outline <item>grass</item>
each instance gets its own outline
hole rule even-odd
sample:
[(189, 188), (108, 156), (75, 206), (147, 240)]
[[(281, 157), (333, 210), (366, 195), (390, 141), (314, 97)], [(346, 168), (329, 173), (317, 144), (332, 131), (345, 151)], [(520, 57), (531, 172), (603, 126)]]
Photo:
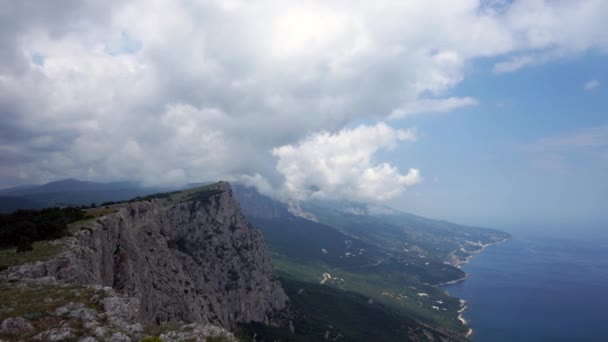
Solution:
[(118, 212), (121, 204), (116, 204), (109, 206), (102, 206), (85, 210), (86, 214), (87, 214), (85, 218), (68, 224), (68, 229), (71, 234), (75, 233), (79, 230), (82, 225), (104, 216), (112, 214)]
[[(45, 285), (22, 283), (6, 283), (0, 283), (0, 321), (10, 317), (22, 317), (28, 320), (34, 327), (34, 331), (22, 336), (17, 336), (5, 334), (0, 335), (0, 338), (9, 341), (24, 340), (29, 340), (38, 333), (55, 327), (59, 327), (65, 319), (59, 316), (55, 316), (54, 313), (57, 309), (70, 303), (82, 303), (90, 308), (100, 311), (101, 307), (97, 304), (91, 303), (90, 298), (96, 294), (103, 296), (103, 292), (86, 287), (76, 286)], [(77, 336), (82, 330), (82, 322), (75, 320), (69, 320), (69, 321)]]
[(120, 202), (116, 202), (119, 204), (151, 200), (153, 199), (160, 200), (163, 205), (169, 205), (183, 202), (196, 201), (206, 202), (209, 198), (222, 192), (222, 191), (213, 189), (219, 183), (214, 183), (183, 190), (170, 192), (158, 193), (140, 197), (136, 197), (132, 199)]
[[(345, 270), (332, 270), (325, 264), (311, 262), (304, 264), (297, 260), (293, 260), (283, 255), (272, 253), (273, 263), (281, 279), (290, 279), (291, 281), (316, 285), (320, 283), (322, 273), (327, 272), (331, 274), (332, 280), (326, 282), (324, 286), (334, 288), (345, 293), (355, 293), (382, 304), (398, 313), (429, 325), (445, 327), (464, 334), (466, 329), (457, 318), (457, 311), (461, 308), (458, 299), (449, 296), (442, 290), (433, 286), (425, 285), (415, 278), (390, 265), (377, 267)], [(437, 300), (442, 301), (446, 310), (434, 310), (431, 306), (438, 306)], [(417, 296), (421, 292), (429, 294), (429, 298)], [(336, 278), (345, 279), (337, 282)]]
[(292, 302), (294, 314), (292, 321), (295, 328), (295, 334), (291, 334), (286, 327), (282, 329), (264, 326), (260, 324), (244, 324), (238, 332), (243, 341), (256, 334), (258, 340), (269, 341), (280, 340), (299, 341), (321, 341), (326, 340), (326, 334), (330, 340), (355, 341), (392, 341), (423, 340), (447, 340), (445, 335), (440, 332), (429, 329), (394, 308), (378, 302), (370, 302), (368, 297), (359, 293), (341, 290), (332, 286), (323, 285), (295, 280), (288, 275), (282, 274), (281, 281), (285, 290)]
[[(0, 249), (0, 271), (12, 266), (16, 266), (39, 261), (46, 261), (63, 251), (65, 245), (61, 239), (56, 240), (50, 240), (36, 241), (32, 243), (33, 250), (16, 253), (17, 247), (11, 247)], [(79, 230), (82, 225), (103, 216), (118, 212), (117, 206), (110, 206), (108, 207), (100, 207), (86, 210), (87, 218), (80, 220), (68, 224), (68, 230), (72, 235)]]
[(0, 249), (0, 271), (12, 266), (16, 266), (37, 261), (45, 261), (50, 259), (62, 251), (64, 247), (62, 240), (56, 240), (52, 241), (37, 241), (32, 244), (33, 248), (31, 251), (27, 251), (16, 253), (16, 247)]

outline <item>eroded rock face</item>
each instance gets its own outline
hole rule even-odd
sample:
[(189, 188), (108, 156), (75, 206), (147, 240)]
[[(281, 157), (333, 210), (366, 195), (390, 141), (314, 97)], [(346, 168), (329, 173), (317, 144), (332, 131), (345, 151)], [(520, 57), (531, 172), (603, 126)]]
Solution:
[(241, 213), (228, 183), (217, 183), (205, 196), (201, 196), (195, 201), (164, 205), (158, 200), (131, 203), (120, 208), (118, 212), (83, 226), (72, 241), (69, 250), (52, 260), (22, 267), (12, 270), (8, 277), (55, 279), (61, 283), (94, 284), (111, 287), (119, 294), (134, 299), (129, 303), (138, 303), (130, 312), (144, 325), (168, 322), (205, 322), (231, 329), (239, 322), (255, 321), (270, 324), (277, 323), (279, 312), (285, 309), (288, 299), (274, 275), (272, 264), (260, 233), (248, 224)]

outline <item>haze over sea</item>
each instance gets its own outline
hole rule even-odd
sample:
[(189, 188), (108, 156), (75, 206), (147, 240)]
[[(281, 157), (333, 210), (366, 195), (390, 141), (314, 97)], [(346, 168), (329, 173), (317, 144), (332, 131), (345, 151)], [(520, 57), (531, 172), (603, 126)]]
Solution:
[(608, 240), (602, 229), (586, 229), (581, 231), (580, 227), (573, 227), (569, 232), (563, 231), (557, 234), (521, 231), (513, 232), (513, 240), (487, 248), (482, 254), (475, 257), (462, 268), (470, 276), (464, 282), (444, 287), (450, 294), (467, 300), (467, 309), (464, 316), (474, 331), (471, 339), (477, 341), (606, 341), (605, 323), (608, 306)]

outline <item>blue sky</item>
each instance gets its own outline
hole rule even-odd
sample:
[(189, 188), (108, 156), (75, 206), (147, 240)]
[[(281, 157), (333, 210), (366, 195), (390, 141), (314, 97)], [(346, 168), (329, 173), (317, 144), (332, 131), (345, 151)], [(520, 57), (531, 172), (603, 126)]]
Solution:
[[(473, 96), (480, 100), (480, 105), (461, 109), (452, 113), (411, 118), (407, 124), (417, 126), (421, 136), (416, 144), (393, 151), (397, 159), (400, 154), (407, 156), (407, 160), (426, 171), (423, 185), (411, 188), (408, 194), (393, 204), (422, 214), (478, 224), (488, 223), (501, 225), (518, 224), (530, 226), (539, 223), (606, 222), (608, 195), (608, 93), (604, 85), (608, 72), (605, 55), (591, 52), (582, 56), (547, 63), (511, 73), (498, 75), (492, 71), (493, 61), (479, 61), (471, 68), (469, 77), (452, 91), (454, 95)], [(567, 140), (558, 148), (549, 148), (547, 140)], [(582, 139), (593, 139), (592, 146), (577, 146)], [(594, 80), (600, 84), (592, 89), (586, 89), (584, 85)]]
[(604, 0), (452, 0), (443, 2), (378, 0), (371, 2), (336, 1), (224, 0), (160, 0), (31, 2), (12, 0), (0, 13), (0, 176), (0, 188), (70, 178), (95, 181), (138, 181), (145, 185), (174, 185), (219, 179), (245, 182), (280, 200), (331, 199), (389, 203), (398, 208), (428, 216), (481, 225), (556, 223), (603, 221), (605, 216), (608, 127), (606, 104), (608, 40), (608, 2)]

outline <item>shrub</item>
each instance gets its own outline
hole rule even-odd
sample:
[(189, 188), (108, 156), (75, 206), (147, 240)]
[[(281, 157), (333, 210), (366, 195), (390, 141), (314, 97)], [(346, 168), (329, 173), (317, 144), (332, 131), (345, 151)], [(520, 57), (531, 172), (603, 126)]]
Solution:
[(67, 224), (80, 220), (84, 218), (85, 214), (81, 209), (67, 207), (69, 208), (49, 208), (38, 211), (30, 210), (20, 210), (10, 214), (0, 214), (0, 247), (21, 246), (22, 250), (27, 250), (27, 243), (43, 240), (50, 240), (64, 237), (68, 232)]

